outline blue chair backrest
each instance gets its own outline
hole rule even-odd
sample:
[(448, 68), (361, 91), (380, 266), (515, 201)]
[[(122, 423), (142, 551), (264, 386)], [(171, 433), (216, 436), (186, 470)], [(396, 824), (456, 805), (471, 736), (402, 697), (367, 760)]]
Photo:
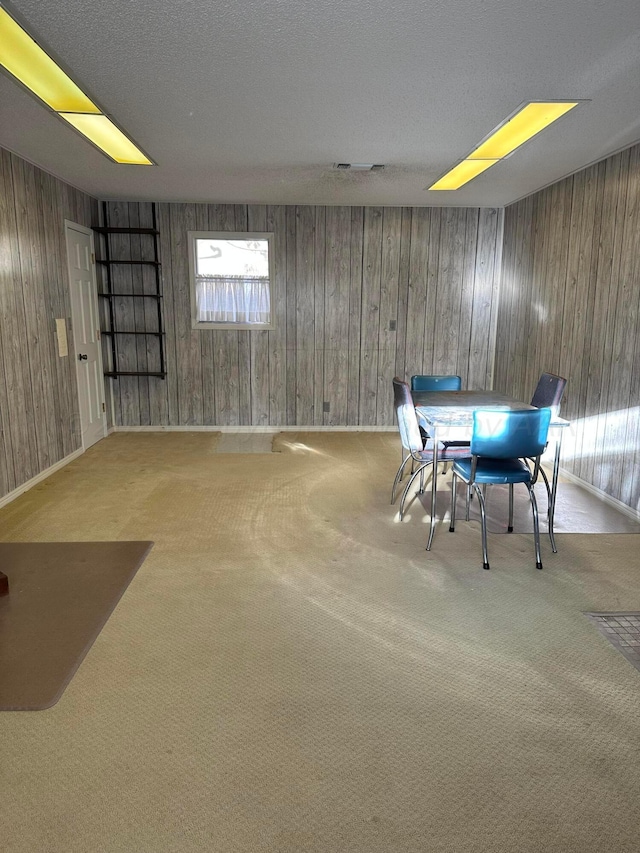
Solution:
[(415, 375), (411, 377), (411, 390), (416, 391), (456, 391), (461, 390), (461, 377), (456, 375)]
[(500, 411), (485, 409), (475, 410), (473, 417), (473, 430), (470, 448), (473, 455), (504, 459), (530, 457), (536, 457), (542, 454), (546, 445), (551, 413), (549, 408), (512, 411)]
[(538, 384), (535, 390), (530, 404), (539, 408), (550, 407), (557, 414), (559, 411), (567, 380), (564, 378), (553, 374), (543, 373), (540, 377)]
[(393, 381), (394, 395), (394, 403), (402, 445), (407, 450), (412, 453), (421, 451), (424, 447), (419, 427), (415, 408), (409, 386), (406, 382), (396, 377)]

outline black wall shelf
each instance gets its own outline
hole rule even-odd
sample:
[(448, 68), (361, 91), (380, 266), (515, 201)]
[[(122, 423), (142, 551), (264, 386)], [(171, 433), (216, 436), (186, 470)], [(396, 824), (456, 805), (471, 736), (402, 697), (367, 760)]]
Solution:
[(119, 331), (103, 330), (101, 333), (108, 336), (111, 335), (133, 335), (156, 336), (161, 336), (165, 334), (164, 332), (133, 331)]
[[(139, 228), (98, 226), (94, 226), (92, 230), (99, 233), (106, 234), (135, 234), (158, 235), (160, 232), (155, 228)], [(107, 203), (103, 202), (103, 211)], [(154, 217), (155, 215), (155, 203), (154, 205)]]
[[(102, 202), (103, 225), (93, 227), (93, 231), (102, 236), (100, 258), (95, 262), (103, 268), (102, 291), (98, 295), (106, 300), (105, 313), (108, 327), (101, 330), (103, 335), (110, 340), (110, 369), (105, 370), (105, 376), (117, 378), (123, 376), (146, 376), (166, 379), (165, 334), (163, 326), (161, 264), (159, 260), (159, 247), (156, 204), (152, 203), (152, 217), (153, 227), (110, 227), (108, 202)], [(129, 336), (145, 337), (157, 340), (157, 368), (144, 370), (123, 370), (121, 365), (126, 355), (126, 345), (117, 341), (124, 340)], [(114, 291), (114, 273), (111, 268), (119, 265), (138, 267), (150, 267), (154, 272), (154, 288), (152, 292), (135, 292), (135, 282), (143, 289), (142, 273), (136, 274), (132, 280), (132, 293)], [(116, 259), (112, 257), (111, 235), (140, 235), (143, 239), (152, 238), (152, 243), (148, 254), (154, 256), (148, 260), (120, 257), (128, 251), (121, 246)], [(126, 309), (127, 300), (155, 300), (155, 309), (144, 312), (144, 322), (151, 322), (153, 327), (130, 331), (119, 327), (118, 322), (130, 329), (131, 325), (138, 325), (140, 318), (132, 308), (128, 313)], [(127, 320), (123, 322), (123, 315), (128, 315)], [(115, 299), (119, 300), (118, 306), (113, 303)], [(144, 358), (150, 358), (148, 351)], [(156, 360), (154, 355), (151, 362)]]
[(102, 292), (98, 294), (98, 296), (104, 298), (110, 299), (122, 297), (129, 298), (138, 298), (163, 299), (162, 294), (156, 293), (153, 294), (149, 293), (114, 293)]
[(130, 377), (137, 376), (151, 376), (165, 379), (166, 375), (167, 374), (158, 372), (138, 371), (118, 371), (117, 373), (113, 371), (107, 371), (104, 375), (109, 377), (130, 376)]
[(107, 265), (138, 265), (161, 266), (160, 262), (155, 261), (139, 260), (128, 260), (118, 259), (106, 260), (102, 259), (97, 261), (98, 264)]

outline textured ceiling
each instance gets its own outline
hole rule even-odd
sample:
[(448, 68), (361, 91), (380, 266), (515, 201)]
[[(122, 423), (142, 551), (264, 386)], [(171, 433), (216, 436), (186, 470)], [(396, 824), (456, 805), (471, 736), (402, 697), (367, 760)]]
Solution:
[[(503, 206), (640, 139), (640, 3), (636, 0), (449, 0), (448, 4), (431, 0), (324, 0), (226, 0), (225, 4), (202, 0), (73, 0), (16, 0), (8, 5), (75, 78), (158, 163), (156, 167), (117, 166), (111, 163), (4, 75), (0, 75), (0, 144), (99, 198), (268, 203)], [(423, 189), (464, 155), (523, 101), (537, 99), (590, 99), (518, 151), (458, 192), (429, 193)], [(331, 169), (335, 162), (386, 163), (382, 173), (350, 173)]]

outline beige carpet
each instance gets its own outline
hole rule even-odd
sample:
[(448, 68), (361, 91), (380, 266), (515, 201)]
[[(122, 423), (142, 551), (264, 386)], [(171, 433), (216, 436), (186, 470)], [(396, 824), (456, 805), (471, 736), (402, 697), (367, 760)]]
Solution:
[(530, 535), (490, 536), (491, 572), (482, 572), (478, 524), (461, 522), (455, 536), (439, 528), (432, 553), (425, 552), (425, 513), (412, 510), (402, 525), (387, 501), (399, 454), (394, 434), (280, 434), (274, 454), (216, 454), (217, 435), (172, 433), (114, 435), (0, 512), (2, 540), (152, 539), (156, 544), (56, 707), (36, 714), (5, 713), (1, 717), (0, 799), (3, 853), (84, 853), (88, 851), (174, 853), (383, 853), (636, 853), (640, 818), (640, 674), (597, 631), (581, 611), (640, 610), (638, 536), (561, 534), (557, 556), (543, 542), (544, 571), (535, 571)]

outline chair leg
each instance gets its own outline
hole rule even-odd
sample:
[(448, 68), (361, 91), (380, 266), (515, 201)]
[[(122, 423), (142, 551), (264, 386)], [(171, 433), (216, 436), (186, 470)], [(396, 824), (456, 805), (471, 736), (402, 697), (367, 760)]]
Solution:
[(456, 495), (457, 477), (455, 471), (452, 472), (451, 491), (451, 499), (450, 522), (449, 532), (455, 532), (456, 503)]
[(424, 470), (429, 463), (423, 463), (416, 471), (412, 473), (406, 485), (401, 498), (399, 508), (399, 517), (401, 521), (404, 514), (404, 505), (412, 484), (418, 476), (422, 477)]
[(541, 560), (539, 534), (539, 522), (537, 504), (533, 485), (527, 483), (532, 509), (533, 516), (534, 536), (536, 563), (536, 568), (540, 570), (543, 568)]
[(396, 496), (396, 492), (397, 488), (403, 477), (405, 472), (405, 467), (407, 463), (412, 457), (409, 455), (403, 458), (403, 460), (396, 474), (393, 485), (392, 489), (391, 500), (391, 504), (395, 503)]
[(551, 488), (546, 474), (542, 466), (539, 467), (539, 472), (543, 479), (546, 488), (549, 507), (551, 503)]
[(509, 483), (509, 514), (508, 529), (508, 533), (513, 533), (513, 522), (514, 504), (514, 500), (513, 483)]
[(489, 570), (490, 566), (488, 561), (487, 542), (486, 517), (485, 506), (485, 496), (483, 492), (485, 490), (479, 488), (474, 483), (474, 489), (477, 495), (480, 508), (482, 537), (483, 561), (483, 569)]
[(472, 488), (470, 484), (466, 484), (466, 521), (470, 521), (470, 504), (472, 497)]
[[(544, 482), (547, 494), (548, 506), (547, 512), (548, 526), (548, 531), (553, 553), (557, 553), (557, 549), (555, 541), (551, 511), (552, 507), (552, 501), (551, 486), (543, 467), (540, 465), (539, 473)], [(532, 471), (532, 460), (525, 460), (529, 465), (529, 467)]]
[(401, 480), (406, 472), (404, 467), (407, 461), (407, 460), (411, 455), (412, 454), (406, 452), (404, 448), (402, 448), (402, 467)]
[(551, 488), (547, 476), (542, 467), (540, 467), (539, 471), (544, 481), (547, 493), (548, 503), (547, 517), (548, 519), (548, 531), (553, 553), (557, 553), (557, 549), (555, 541), (553, 526), (553, 521), (551, 515), (552, 500), (551, 493)]

